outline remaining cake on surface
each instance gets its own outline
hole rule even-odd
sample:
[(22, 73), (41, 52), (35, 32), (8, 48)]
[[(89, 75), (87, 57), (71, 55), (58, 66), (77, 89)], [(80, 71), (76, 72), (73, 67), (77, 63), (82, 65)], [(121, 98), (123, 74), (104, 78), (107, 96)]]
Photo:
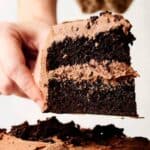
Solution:
[(81, 129), (79, 125), (77, 125), (73, 122), (71, 122), (64, 124), (60, 123), (55, 117), (52, 118), (45, 121), (38, 121), (38, 125), (30, 125), (26, 122), (20, 125), (12, 127), (11, 131), (7, 134), (5, 130), (0, 130), (0, 150), (150, 150), (150, 141), (147, 139), (142, 137), (138, 137), (132, 138), (128, 137), (123, 133), (123, 129), (116, 128), (114, 125), (101, 126), (99, 125), (95, 126), (92, 130), (90, 129)]
[(47, 101), (45, 112), (66, 113), (84, 113), (99, 114), (112, 115), (133, 116), (137, 116), (136, 107), (134, 78), (138, 76), (137, 72), (130, 66), (131, 62), (130, 57), (130, 49), (129, 45), (135, 40), (134, 36), (130, 33), (131, 24), (120, 15), (114, 15), (108, 12), (104, 12), (97, 16), (91, 17), (90, 19), (71, 22), (68, 22), (54, 26), (50, 30), (50, 32), (46, 47), (42, 52), (41, 57), (41, 78), (40, 85), (45, 97)]

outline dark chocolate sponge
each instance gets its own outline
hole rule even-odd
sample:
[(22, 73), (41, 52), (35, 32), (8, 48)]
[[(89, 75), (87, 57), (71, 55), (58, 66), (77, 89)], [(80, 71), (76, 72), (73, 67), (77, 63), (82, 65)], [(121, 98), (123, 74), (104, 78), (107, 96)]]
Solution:
[[(76, 39), (72, 39), (68, 37), (61, 42), (55, 43), (55, 42), (47, 49), (48, 53), (47, 58), (47, 63), (46, 63), (48, 72), (50, 70), (51, 70), (55, 69), (63, 65), (65, 66), (69, 65), (80, 64), (86, 63), (90, 61), (90, 59), (94, 59), (98, 61), (98, 62), (104, 60), (113, 60), (121, 62), (126, 62), (124, 63), (130, 64), (130, 59), (129, 44), (131, 44), (135, 40), (134, 36), (130, 33), (127, 35), (124, 34), (121, 28), (102, 33), (97, 34), (94, 39), (90, 39), (85, 37), (81, 37)], [(96, 20), (94, 19), (96, 18), (91, 18), (92, 21)], [(67, 57), (63, 58), (65, 54)]]
[(93, 83), (89, 81), (83, 81), (79, 83), (75, 83), (75, 82), (70, 80), (62, 81), (57, 80), (53, 79), (54, 80), (49, 80), (48, 89), (48, 94), (49, 92), (48, 99), (51, 101), (48, 101), (49, 110), (46, 111), (50, 111), (58, 113), (88, 113), (95, 114), (116, 115), (137, 116), (136, 109), (135, 97), (134, 86), (134, 80), (129, 79), (129, 80), (123, 82), (123, 80), (119, 81), (119, 85), (118, 85), (114, 87), (110, 85), (106, 85), (99, 79)]

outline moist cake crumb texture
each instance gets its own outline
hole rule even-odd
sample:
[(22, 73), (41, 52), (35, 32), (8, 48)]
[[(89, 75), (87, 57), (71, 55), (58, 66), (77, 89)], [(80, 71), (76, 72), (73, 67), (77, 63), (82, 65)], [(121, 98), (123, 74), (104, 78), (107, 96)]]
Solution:
[(63, 65), (64, 66), (78, 64), (83, 64), (88, 62), (92, 59), (93, 59), (99, 62), (105, 60), (115, 60), (121, 62), (125, 62), (126, 64), (130, 64), (129, 46), (128, 44), (132, 43), (134, 39), (133, 35), (130, 32), (127, 37), (123, 32), (122, 29), (117, 29), (115, 30), (97, 34), (94, 39), (90, 39), (83, 36), (74, 40), (73, 39), (68, 37), (69, 38), (64, 39), (63, 42), (59, 42), (55, 43), (55, 41), (49, 49), (48, 47), (47, 64), (47, 71), (52, 70), (57, 68)]
[(91, 82), (84, 80), (83, 81), (79, 83), (75, 83), (71, 80), (67, 80), (62, 82), (58, 80), (52, 79), (54, 80), (49, 80), (49, 88), (48, 86), (49, 91), (49, 95), (48, 99), (52, 99), (48, 103), (49, 106), (53, 106), (49, 109), (54, 112), (59, 113), (80, 113), (81, 111), (84, 113), (105, 114), (112, 115), (121, 115), (132, 116), (136, 116), (136, 105), (135, 101), (132, 101), (135, 99), (134, 86), (134, 80), (130, 79), (131, 80), (125, 80), (124, 84), (122, 81), (118, 81), (118, 85), (114, 87), (110, 85), (106, 85), (99, 79), (98, 78), (96, 82)]

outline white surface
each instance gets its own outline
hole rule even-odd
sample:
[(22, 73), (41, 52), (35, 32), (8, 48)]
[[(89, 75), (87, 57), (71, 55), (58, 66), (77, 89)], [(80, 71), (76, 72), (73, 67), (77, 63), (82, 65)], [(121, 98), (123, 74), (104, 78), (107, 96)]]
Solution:
[[(58, 118), (62, 121), (69, 121), (73, 119), (82, 126), (87, 127), (93, 127), (96, 123), (102, 124), (106, 124), (113, 123), (120, 127), (125, 128), (125, 133), (131, 136), (145, 136), (150, 138), (150, 108), (149, 110), (150, 104), (150, 58), (149, 60), (150, 54), (150, 43), (149, 39), (150, 31), (149, 26), (150, 28), (150, 1), (144, 1), (138, 0), (134, 0), (134, 2), (127, 13), (124, 15), (133, 23), (133, 30), (132, 30), (135, 35), (137, 39), (134, 44), (131, 50), (132, 59), (133, 65), (140, 74), (141, 77), (136, 80), (136, 87), (137, 99), (138, 111), (139, 115), (145, 117), (144, 119), (137, 119), (129, 118), (121, 119), (121, 117), (110, 117), (91, 115), (58, 115)], [(39, 119), (43, 119), (46, 117), (54, 115), (55, 114), (42, 114), (37, 106), (33, 102), (26, 100), (13, 96), (8, 97), (4, 96), (0, 96), (0, 128), (8, 128), (12, 125), (16, 124), (21, 123), (26, 120), (30, 121), (31, 123), (35, 123)], [(71, 20), (85, 18), (89, 15), (83, 15), (78, 7), (73, 0), (59, 0), (58, 9), (58, 16), (59, 22), (66, 20)], [(0, 0), (0, 20), (15, 21), (16, 19), (16, 1), (4, 0)]]

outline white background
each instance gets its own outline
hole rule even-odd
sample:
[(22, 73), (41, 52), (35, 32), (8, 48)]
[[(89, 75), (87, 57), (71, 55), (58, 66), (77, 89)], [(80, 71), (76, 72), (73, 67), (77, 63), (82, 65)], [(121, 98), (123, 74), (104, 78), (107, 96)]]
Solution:
[[(131, 50), (132, 59), (133, 67), (139, 72), (141, 77), (136, 80), (137, 105), (138, 109), (138, 114), (145, 118), (143, 119), (125, 118), (123, 119), (120, 117), (101, 116), (95, 115), (57, 115), (60, 120), (64, 122), (69, 121), (73, 119), (83, 127), (93, 127), (96, 123), (102, 124), (106, 124), (113, 123), (119, 127), (125, 128), (125, 133), (130, 136), (145, 136), (150, 138), (150, 78), (150, 36), (149, 38), (150, 32), (150, 1), (134, 0), (133, 4), (125, 15), (129, 19), (133, 25), (133, 32), (137, 39), (134, 44)], [(6, 96), (0, 96), (0, 128), (4, 128), (4, 127), (9, 129), (11, 125), (22, 123), (23, 121), (27, 120), (31, 123), (35, 123), (39, 119), (43, 119), (49, 116), (56, 115), (54, 114), (42, 114), (39, 108), (34, 103), (29, 100), (24, 99), (13, 96), (8, 97)], [(74, 0), (59, 0), (58, 7), (58, 21), (61, 22), (67, 20), (72, 20), (84, 18), (88, 18), (88, 15), (83, 15)], [(17, 7), (16, 0), (0, 0), (0, 21), (16, 21), (17, 15), (16, 17)]]

